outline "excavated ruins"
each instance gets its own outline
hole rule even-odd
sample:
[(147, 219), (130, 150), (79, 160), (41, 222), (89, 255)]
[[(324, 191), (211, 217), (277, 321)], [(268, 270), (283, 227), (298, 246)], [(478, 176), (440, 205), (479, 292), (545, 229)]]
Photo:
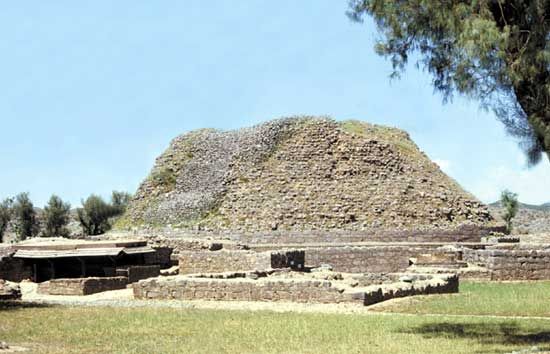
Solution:
[(51, 295), (85, 295), (103, 291), (131, 287), (135, 299), (164, 300), (267, 301), (369, 305), (397, 297), (458, 292), (460, 279), (501, 280), (533, 280), (550, 279), (550, 244), (525, 242), (519, 237), (503, 236), (504, 227), (493, 219), (487, 208), (440, 170), (412, 141), (404, 131), (355, 121), (339, 122), (326, 118), (303, 117), (275, 120), (255, 127), (233, 131), (200, 130), (177, 137), (157, 160), (150, 174), (140, 186), (125, 216), (118, 221), (116, 230), (102, 237), (101, 241), (60, 241), (25, 243), (0, 248), (0, 278), (12, 282), (28, 279), (39, 282), (38, 292)]

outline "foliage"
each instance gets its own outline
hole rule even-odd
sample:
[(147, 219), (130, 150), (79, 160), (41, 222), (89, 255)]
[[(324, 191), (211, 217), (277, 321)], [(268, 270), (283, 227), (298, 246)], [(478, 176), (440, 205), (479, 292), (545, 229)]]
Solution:
[(383, 37), (376, 45), (377, 54), (390, 58), (394, 69), (392, 76), (397, 77), (405, 68), (411, 54), (419, 54), (417, 65), (422, 67), (432, 75), (434, 88), (443, 94), (445, 101), (451, 99), (455, 92), (480, 101), (483, 108), (491, 108), (505, 125), (510, 134), (520, 139), (520, 145), (525, 149), (530, 165), (539, 162), (544, 151), (550, 158), (550, 45), (550, 0), (487, 0), (471, 1), (461, 0), (451, 1), (429, 0), (350, 0), (350, 10), (348, 14), (352, 20), (361, 21), (367, 15), (373, 16)]
[(122, 191), (114, 191), (112, 192), (111, 201), (113, 208), (115, 208), (118, 214), (119, 215), (123, 214), (126, 210), (132, 198), (132, 196), (130, 193)]
[(15, 218), (15, 231), (19, 239), (23, 240), (29, 237), (32, 237), (37, 235), (39, 231), (39, 225), (34, 207), (28, 193), (20, 193), (15, 197), (15, 201), (13, 205), (13, 215)]
[(163, 168), (162, 169), (155, 171), (151, 174), (150, 178), (154, 186), (158, 187), (162, 187), (165, 192), (170, 191), (174, 189), (176, 185), (176, 175), (172, 168)]
[(66, 227), (69, 221), (70, 217), (70, 204), (63, 202), (63, 200), (56, 195), (52, 195), (44, 209), (45, 228), (43, 232), (45, 237), (64, 236), (68, 236), (69, 232)]
[(0, 243), (2, 243), (4, 234), (12, 217), (13, 212), (12, 209), (13, 200), (10, 198), (5, 198), (0, 204)]
[(518, 204), (517, 194), (511, 192), (507, 190), (504, 190), (501, 195), (501, 203), (504, 209), (503, 217), (506, 223), (507, 231), (510, 232), (512, 231), (512, 220), (516, 215), (518, 210), (519, 202)]
[(104, 233), (110, 229), (112, 225), (111, 219), (120, 215), (124, 212), (131, 198), (131, 195), (125, 192), (113, 191), (110, 203), (105, 202), (102, 197), (92, 194), (84, 201), (82, 201), (82, 208), (78, 208), (77, 211), (78, 218), (85, 234), (90, 235), (98, 235)]

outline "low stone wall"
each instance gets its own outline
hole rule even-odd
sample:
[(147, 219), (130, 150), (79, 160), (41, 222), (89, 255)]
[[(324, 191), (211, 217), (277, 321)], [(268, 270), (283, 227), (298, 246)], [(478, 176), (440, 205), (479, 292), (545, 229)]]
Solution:
[(116, 269), (116, 276), (123, 276), (128, 279), (128, 283), (132, 283), (136, 282), (140, 280), (149, 278), (156, 277), (160, 275), (160, 265), (146, 265), (144, 266), (131, 266), (121, 267)]
[[(204, 231), (188, 231), (168, 229), (142, 230), (127, 232), (120, 232), (112, 233), (111, 237), (145, 237), (153, 247), (157, 245), (164, 247), (170, 247), (176, 250), (186, 250), (204, 248), (204, 244), (208, 244), (207, 238), (215, 240), (230, 240), (236, 243), (233, 247), (239, 248), (239, 244), (251, 245), (268, 244), (326, 243), (336, 242), (340, 243), (359, 242), (440, 242), (444, 243), (467, 242), (480, 242), (482, 237), (487, 236), (493, 232), (505, 232), (505, 225), (482, 226), (471, 224), (464, 224), (452, 229), (418, 229), (414, 230), (382, 229), (373, 229), (361, 231), (347, 231), (341, 230), (321, 231), (317, 230), (307, 231), (282, 231), (278, 230), (267, 232), (248, 233), (236, 232), (215, 233)], [(196, 241), (198, 238), (206, 241)], [(195, 241), (187, 241), (187, 240), (195, 239)], [(226, 245), (226, 249), (230, 246)]]
[(134, 297), (140, 299), (167, 300), (165, 299), (189, 300), (248, 301), (279, 301), (305, 303), (353, 303), (363, 305), (369, 305), (394, 298), (423, 294), (430, 294), (453, 293), (458, 292), (458, 277), (454, 275), (442, 275), (440, 276), (432, 276), (423, 280), (417, 279), (416, 283), (407, 283), (403, 282), (358, 288), (351, 288), (337, 285), (331, 281), (310, 279), (306, 280), (261, 278), (257, 280), (238, 278), (227, 279), (211, 278), (190, 278), (183, 276), (176, 276), (143, 280), (133, 285)]
[(284, 251), (262, 252), (257, 252), (241, 250), (222, 250), (218, 251), (204, 251), (200, 252), (188, 251), (180, 251), (179, 274), (208, 273), (218, 273), (230, 271), (265, 270), (276, 268), (284, 268), (303, 269), (304, 265), (304, 251), (290, 250)]
[(371, 286), (365, 289), (363, 304), (366, 305), (370, 305), (396, 298), (419, 295), (443, 294), (448, 293), (458, 293), (459, 289), (459, 279), (457, 275), (441, 275), (437, 277), (434, 276), (424, 280), (419, 279), (415, 282), (411, 283), (406, 283), (402, 282), (394, 284), (386, 284), (379, 286)]
[(306, 251), (306, 266), (317, 267), (323, 264), (330, 264), (334, 271), (353, 273), (381, 273), (402, 272), (406, 270), (409, 265), (410, 258), (425, 251), (423, 248), (419, 248), (407, 246), (367, 246), (365, 247), (342, 247), (308, 248)]
[(54, 295), (87, 295), (111, 290), (124, 289), (128, 283), (128, 279), (125, 277), (92, 277), (88, 278), (76, 278), (54, 279), (39, 285), (39, 292)]
[(491, 280), (550, 280), (550, 249), (539, 249), (519, 248), (499, 249), (473, 250), (465, 249), (463, 255), (463, 259), (469, 263), (476, 264), (487, 268), (490, 272), (491, 276)]
[(275, 301), (327, 303), (353, 302), (362, 303), (362, 298), (354, 299), (352, 293), (346, 293), (341, 289), (334, 287), (329, 281), (315, 280), (285, 280), (281, 279), (275, 280), (262, 279), (258, 280), (240, 279), (185, 278), (176, 276), (169, 279), (155, 279), (143, 280), (134, 285), (134, 297), (140, 299), (167, 299), (190, 300), (218, 300), (257, 301)]

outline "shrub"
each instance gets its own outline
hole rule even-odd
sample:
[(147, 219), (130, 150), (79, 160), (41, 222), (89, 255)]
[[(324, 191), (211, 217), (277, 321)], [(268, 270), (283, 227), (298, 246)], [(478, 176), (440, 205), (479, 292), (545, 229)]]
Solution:
[(170, 191), (174, 189), (176, 185), (176, 174), (172, 169), (168, 168), (161, 168), (163, 169), (153, 172), (150, 178), (152, 181), (154, 186), (162, 188), (165, 191)]
[(58, 236), (62, 236), (67, 237), (69, 233), (68, 229), (66, 227), (69, 221), (70, 215), (70, 204), (62, 201), (62, 199), (55, 195), (52, 195), (47, 205), (44, 209), (45, 227), (44, 232), (44, 236), (49, 237)]
[(37, 235), (39, 231), (39, 224), (36, 216), (36, 212), (34, 208), (33, 204), (29, 197), (29, 193), (20, 193), (15, 197), (15, 201), (13, 205), (13, 215), (15, 218), (15, 224), (14, 224), (16, 233), (19, 239), (23, 240), (29, 237), (32, 237)]
[(129, 193), (121, 191), (113, 191), (112, 194), (111, 199), (111, 203), (113, 207), (117, 211), (118, 215), (119, 215), (123, 214), (126, 210), (133, 196)]
[(507, 190), (504, 190), (501, 195), (501, 203), (504, 210), (503, 218), (506, 223), (507, 232), (511, 234), (512, 228), (512, 219), (516, 216), (518, 209), (519, 204), (518, 201), (518, 195)]

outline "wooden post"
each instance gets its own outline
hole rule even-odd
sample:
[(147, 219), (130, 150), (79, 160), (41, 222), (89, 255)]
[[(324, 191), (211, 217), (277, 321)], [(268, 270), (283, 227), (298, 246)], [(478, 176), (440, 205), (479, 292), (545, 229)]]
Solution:
[(53, 261), (49, 259), (47, 259), (48, 263), (50, 264), (51, 272), (51, 279), (55, 279), (55, 266)]
[(36, 284), (38, 281), (38, 269), (37, 265), (35, 261), (33, 261), (33, 280)]
[(81, 277), (86, 277), (86, 267), (85, 260), (79, 257), (77, 258), (80, 262), (81, 266)]

